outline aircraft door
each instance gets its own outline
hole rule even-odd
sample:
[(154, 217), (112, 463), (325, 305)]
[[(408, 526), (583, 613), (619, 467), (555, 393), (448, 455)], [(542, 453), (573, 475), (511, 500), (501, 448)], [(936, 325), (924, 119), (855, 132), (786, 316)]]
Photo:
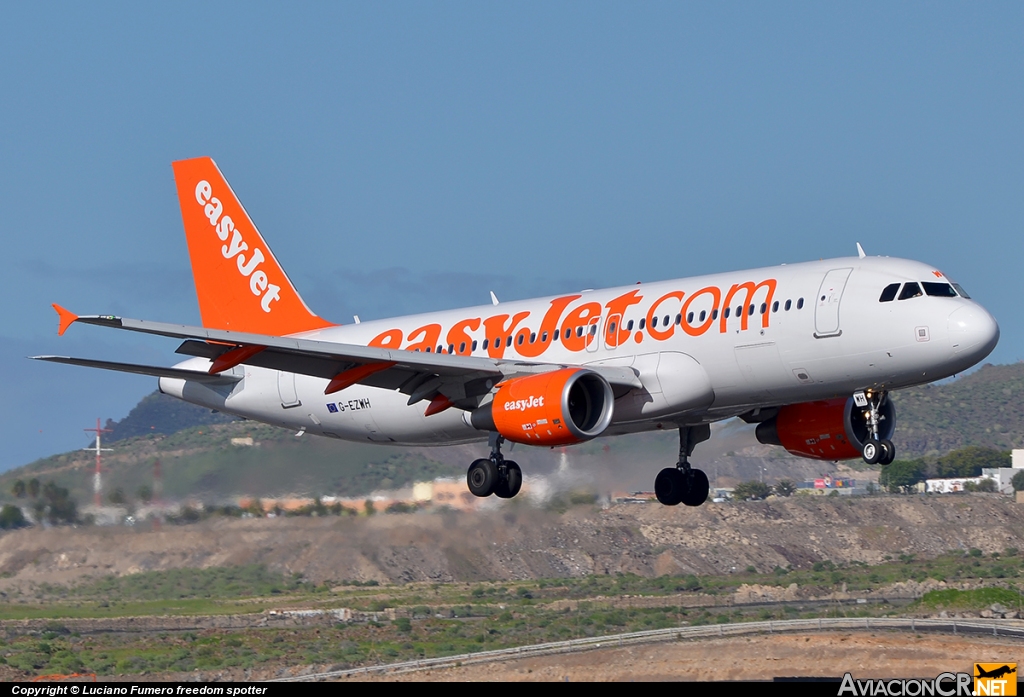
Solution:
[(596, 352), (600, 346), (600, 337), (598, 336), (598, 332), (601, 320), (600, 316), (593, 318), (590, 320), (586, 329), (586, 351), (592, 353)]
[(606, 329), (604, 333), (605, 343), (605, 349), (612, 350), (617, 346), (617, 337), (620, 330), (621, 318), (621, 314), (614, 314), (609, 317), (606, 325)]
[(282, 407), (286, 409), (301, 406), (301, 402), (298, 397), (295, 385), (295, 373), (283, 371), (278, 371), (278, 389)]
[(852, 271), (852, 268), (831, 269), (824, 278), (818, 292), (815, 305), (815, 338), (822, 338), (841, 335), (839, 310), (841, 299), (848, 279)]

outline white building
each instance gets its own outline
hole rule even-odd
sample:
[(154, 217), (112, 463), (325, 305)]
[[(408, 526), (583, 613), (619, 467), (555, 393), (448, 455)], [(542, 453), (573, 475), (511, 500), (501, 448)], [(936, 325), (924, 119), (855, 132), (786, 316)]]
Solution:
[(997, 490), (1002, 494), (1013, 495), (1013, 488), (1011, 482), (1014, 475), (1024, 470), (1024, 449), (1016, 449), (1012, 451), (1011, 467), (997, 468), (983, 468), (981, 477), (940, 479), (931, 479), (925, 481), (925, 491), (929, 493), (955, 493), (964, 491), (964, 485), (968, 482), (978, 483), (982, 480), (987, 478), (995, 481)]

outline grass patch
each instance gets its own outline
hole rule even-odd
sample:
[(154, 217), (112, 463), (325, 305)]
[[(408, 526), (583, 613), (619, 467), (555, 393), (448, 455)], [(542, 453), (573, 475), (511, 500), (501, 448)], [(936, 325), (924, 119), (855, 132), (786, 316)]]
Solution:
[(1024, 595), (1013, 589), (994, 587), (963, 591), (955, 589), (946, 589), (926, 592), (919, 602), (921, 606), (937, 609), (974, 610), (987, 608), (995, 603), (999, 603), (1011, 609), (1021, 607), (1024, 603)]

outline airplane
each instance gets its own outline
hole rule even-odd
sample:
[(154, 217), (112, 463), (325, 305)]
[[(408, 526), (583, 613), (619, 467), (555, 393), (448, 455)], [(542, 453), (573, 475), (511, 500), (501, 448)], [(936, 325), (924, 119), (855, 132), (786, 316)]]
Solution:
[(889, 392), (950, 377), (978, 363), (994, 349), (1000, 335), (996, 320), (959, 286), (934, 267), (912, 260), (867, 256), (858, 242), (855, 256), (500, 303), (493, 293), (488, 305), (337, 326), (309, 310), (212, 159), (205, 157), (172, 163), (201, 315), (201, 327), (101, 315), (79, 316), (56, 304), (61, 336), (73, 322), (180, 339), (176, 353), (189, 357), (170, 368), (60, 356), (34, 356), (40, 360), (156, 376), (162, 393), (211, 409), (311, 434), (353, 441), (424, 446), (487, 442), (491, 452), (468, 465), (467, 486), (476, 497), (514, 498), (522, 486), (522, 469), (500, 451), (505, 442), (544, 447), (566, 446), (601, 437), (665, 429), (679, 430), (678, 461), (658, 474), (653, 487), (661, 504), (699, 506), (708, 498), (709, 478), (689, 461), (697, 445), (710, 437), (710, 423), (736, 417), (756, 425), (756, 438), (800, 456), (829, 461), (857, 458), (884, 465), (894, 460), (895, 409)]

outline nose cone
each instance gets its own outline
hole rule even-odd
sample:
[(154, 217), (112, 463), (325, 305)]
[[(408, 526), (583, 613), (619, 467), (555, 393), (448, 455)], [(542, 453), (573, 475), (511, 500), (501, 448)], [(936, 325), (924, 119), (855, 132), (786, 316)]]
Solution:
[(948, 332), (954, 355), (970, 359), (972, 365), (986, 357), (996, 346), (1000, 333), (998, 325), (992, 316), (983, 308), (975, 304), (963, 306), (953, 311), (948, 318)]

